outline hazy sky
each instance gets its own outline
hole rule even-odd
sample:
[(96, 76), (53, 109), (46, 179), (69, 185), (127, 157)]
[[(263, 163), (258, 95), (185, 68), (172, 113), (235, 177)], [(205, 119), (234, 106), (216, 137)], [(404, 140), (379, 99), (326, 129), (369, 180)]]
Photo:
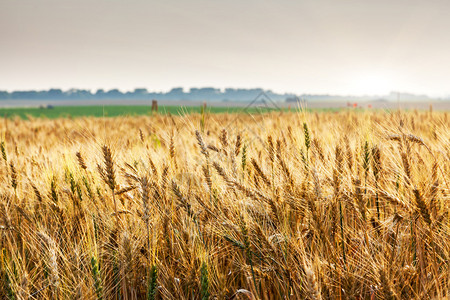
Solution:
[(0, 0), (0, 90), (64, 88), (108, 89), (116, 87), (126, 91), (142, 86), (152, 91), (164, 91), (174, 87), (260, 87), (280, 92), (310, 93), (359, 94), (387, 93), (392, 90), (439, 95), (450, 95), (450, 1), (446, 0), (312, 0), (308, 1), (188, 0), (180, 1), (116, 0)]

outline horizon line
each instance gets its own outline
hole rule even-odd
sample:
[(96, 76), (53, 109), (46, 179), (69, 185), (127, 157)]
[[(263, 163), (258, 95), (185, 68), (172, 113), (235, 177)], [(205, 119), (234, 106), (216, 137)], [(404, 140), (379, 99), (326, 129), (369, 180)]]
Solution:
[(99, 91), (107, 92), (116, 90), (122, 93), (133, 93), (140, 89), (145, 89), (147, 94), (157, 93), (166, 94), (170, 93), (172, 90), (181, 88), (183, 93), (190, 94), (192, 89), (201, 89), (212, 88), (218, 90), (223, 94), (227, 89), (244, 90), (261, 90), (264, 92), (270, 92), (278, 95), (311, 96), (322, 96), (345, 97), (378, 97), (391, 96), (396, 94), (401, 95), (408, 95), (418, 97), (423, 97), (436, 99), (443, 98), (450, 98), (450, 94), (444, 95), (436, 95), (432, 96), (426, 93), (416, 93), (405, 91), (398, 91), (394, 90), (381, 94), (379, 93), (375, 94), (363, 93), (365, 94), (349, 93), (315, 92), (304, 92), (300, 93), (288, 92), (278, 92), (273, 90), (260, 87), (228, 87), (220, 88), (212, 86), (193, 87), (187, 87), (175, 86), (168, 90), (150, 90), (145, 87), (136, 87), (133, 89), (109, 88), (111, 89), (99, 88), (76, 88), (74, 87), (65, 89), (63, 88), (55, 87), (44, 89), (0, 89), (0, 92), (6, 92), (10, 94), (17, 92), (47, 92), (51, 90), (60, 90), (64, 93), (70, 92), (71, 90), (78, 91), (87, 91), (94, 95)]

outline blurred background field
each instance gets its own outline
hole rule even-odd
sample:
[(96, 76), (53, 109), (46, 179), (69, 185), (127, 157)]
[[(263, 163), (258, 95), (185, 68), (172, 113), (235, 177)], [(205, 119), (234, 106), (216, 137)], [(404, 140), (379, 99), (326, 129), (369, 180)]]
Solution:
[[(29, 117), (48, 118), (53, 119), (61, 117), (104, 117), (127, 116), (152, 115), (151, 106), (132, 106), (120, 105), (94, 106), (57, 106), (49, 108), (45, 107), (41, 108), (32, 107), (12, 108), (0, 108), (0, 116), (9, 118), (18, 117), (25, 119)], [(240, 106), (231, 106), (227, 107), (215, 106), (206, 106), (206, 112), (211, 113), (247, 113), (251, 114), (282, 110), (289, 111), (288, 107), (281, 108), (267, 107), (246, 107), (242, 105)], [(203, 106), (159, 106), (157, 114), (165, 114), (180, 115), (196, 113), (201, 113)], [(321, 108), (314, 111), (337, 111), (339, 108)]]

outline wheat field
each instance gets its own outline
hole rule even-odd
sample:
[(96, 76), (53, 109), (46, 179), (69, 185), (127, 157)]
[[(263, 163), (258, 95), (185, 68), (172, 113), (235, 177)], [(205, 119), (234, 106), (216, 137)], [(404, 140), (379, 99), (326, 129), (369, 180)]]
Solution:
[(101, 118), (1, 120), (0, 215), (1, 252), (0, 299), (438, 299), (450, 296), (450, 187), (450, 120), (447, 112), (308, 112), (300, 110), (295, 112), (275, 112), (255, 115), (239, 114), (194, 114), (182, 116), (161, 116)]

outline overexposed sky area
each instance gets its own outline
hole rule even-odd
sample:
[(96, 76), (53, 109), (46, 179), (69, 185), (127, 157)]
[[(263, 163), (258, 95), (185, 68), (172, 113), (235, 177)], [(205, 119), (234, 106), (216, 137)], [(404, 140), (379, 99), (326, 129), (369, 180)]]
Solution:
[(278, 92), (348, 94), (384, 94), (394, 90), (438, 96), (450, 96), (450, 0), (318, 0), (300, 1), (226, 0), (168, 0), (164, 1), (132, 0), (0, 0), (0, 90), (17, 90), (59, 88), (112, 89), (131, 90), (139, 86), (154, 91), (165, 91), (175, 87), (260, 87)]

